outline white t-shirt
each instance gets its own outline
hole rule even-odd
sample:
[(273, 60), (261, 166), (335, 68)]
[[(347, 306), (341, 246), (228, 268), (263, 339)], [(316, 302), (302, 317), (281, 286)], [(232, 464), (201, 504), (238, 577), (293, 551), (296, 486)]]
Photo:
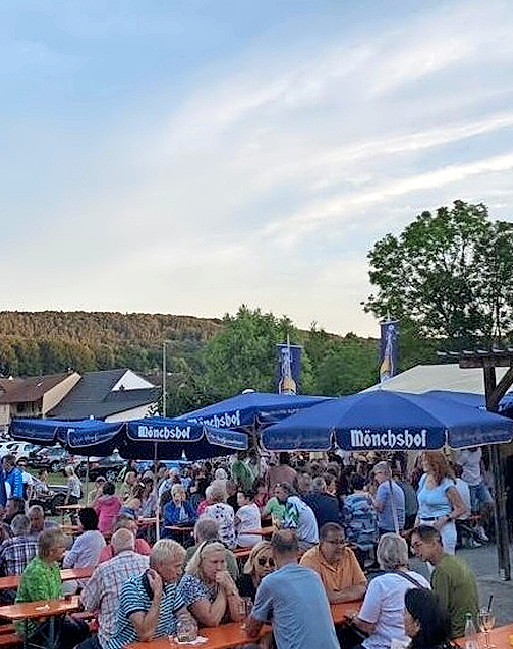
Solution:
[[(405, 633), (403, 617), (404, 609), (404, 598), (406, 591), (416, 586), (409, 579), (396, 573), (387, 573), (376, 577), (369, 582), (362, 606), (358, 615), (360, 619), (375, 625), (375, 631), (361, 643), (367, 649), (390, 649), (392, 639), (407, 641), (408, 639)], [(429, 588), (429, 582), (417, 572), (407, 571), (418, 582), (421, 587)]]
[(258, 507), (254, 502), (239, 508), (236, 514), (237, 542), (237, 545), (241, 547), (252, 547), (257, 543), (262, 541), (262, 536), (254, 534), (245, 534), (244, 531), (260, 528), (262, 524), (260, 511)]
[(467, 509), (466, 513), (458, 517), (458, 520), (464, 520), (468, 518), (470, 514), (471, 510), (471, 499), (469, 485), (464, 480), (460, 478), (455, 479), (456, 484), (456, 488), (460, 495)]
[(482, 480), (481, 473), (480, 464), (482, 452), (480, 446), (475, 450), (470, 450), (466, 449), (458, 451), (456, 457), (458, 464), (460, 464), (462, 468), (462, 479), (470, 486), (476, 486), (480, 484)]

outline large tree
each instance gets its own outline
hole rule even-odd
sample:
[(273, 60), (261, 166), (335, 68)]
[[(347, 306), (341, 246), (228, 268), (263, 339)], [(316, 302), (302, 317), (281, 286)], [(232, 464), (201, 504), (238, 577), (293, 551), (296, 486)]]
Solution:
[(369, 279), (376, 290), (364, 305), (365, 310), (383, 318), (388, 314), (400, 319), (405, 327), (415, 331), (419, 337), (446, 339), (454, 346), (470, 345), (479, 341), (490, 343), (512, 336), (513, 328), (513, 291), (511, 280), (513, 273), (513, 223), (489, 220), (487, 209), (483, 204), (475, 205), (456, 200), (452, 208), (440, 207), (435, 214), (424, 211), (398, 235), (388, 234), (376, 243), (367, 255), (370, 263)]

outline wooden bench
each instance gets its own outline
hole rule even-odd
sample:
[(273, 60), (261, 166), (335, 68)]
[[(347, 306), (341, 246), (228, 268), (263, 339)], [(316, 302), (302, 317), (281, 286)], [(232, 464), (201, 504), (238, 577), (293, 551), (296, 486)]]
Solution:
[(4, 633), (0, 634), (0, 647), (15, 646), (23, 646), (23, 640), (19, 638), (15, 632), (11, 632), (9, 633)]

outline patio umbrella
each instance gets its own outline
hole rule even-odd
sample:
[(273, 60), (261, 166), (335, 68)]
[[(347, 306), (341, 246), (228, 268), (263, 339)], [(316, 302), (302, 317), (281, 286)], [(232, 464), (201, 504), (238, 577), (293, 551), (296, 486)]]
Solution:
[(266, 449), (276, 451), (298, 450), (325, 451), (330, 449), (335, 441), (343, 449), (352, 451), (371, 450), (409, 450), (438, 449), (447, 444), (453, 448), (462, 448), (479, 445), (509, 442), (513, 435), (513, 421), (500, 415), (458, 402), (445, 396), (376, 390), (359, 393), (318, 404), (262, 431), (262, 443)]
[(185, 413), (174, 419), (184, 419), (201, 422), (215, 428), (229, 428), (236, 429), (257, 427), (262, 424), (274, 423), (298, 411), (330, 399), (331, 397), (319, 396), (268, 393), (253, 391), (248, 391), (202, 408)]

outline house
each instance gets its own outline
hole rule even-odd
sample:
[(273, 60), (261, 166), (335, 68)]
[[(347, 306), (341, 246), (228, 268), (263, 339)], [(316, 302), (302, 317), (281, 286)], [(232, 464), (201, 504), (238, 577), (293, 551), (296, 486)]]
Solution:
[(85, 373), (76, 383), (73, 388), (46, 416), (50, 418), (65, 420), (79, 420), (93, 418), (110, 422), (143, 418), (156, 412), (161, 390), (153, 384), (126, 368), (120, 369), (91, 372)]
[(45, 418), (50, 411), (59, 404), (64, 397), (70, 392), (80, 379), (80, 375), (75, 372), (69, 372), (35, 377), (21, 378), (0, 378), (0, 432), (6, 432), (13, 417), (38, 418)]

